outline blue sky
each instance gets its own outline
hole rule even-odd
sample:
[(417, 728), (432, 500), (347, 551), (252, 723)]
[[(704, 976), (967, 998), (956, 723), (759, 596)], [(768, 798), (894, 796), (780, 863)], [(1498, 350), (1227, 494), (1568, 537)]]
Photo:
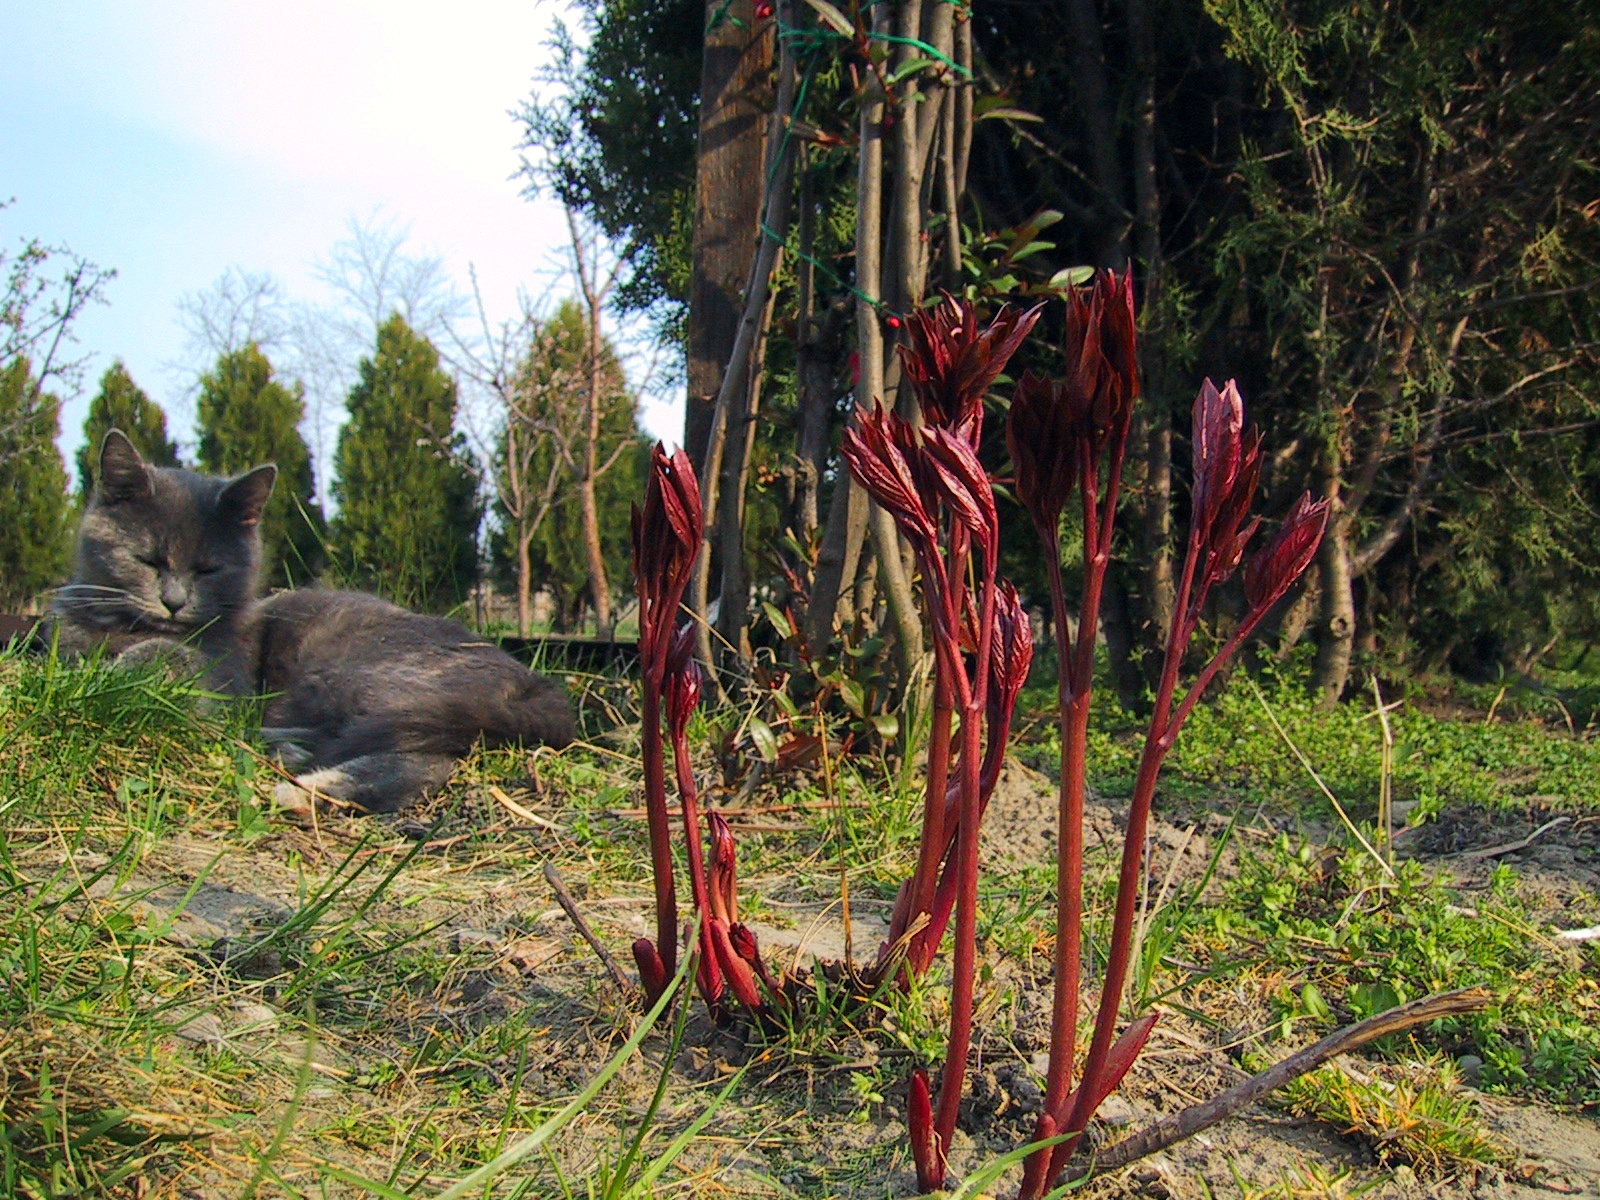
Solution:
[[(548, 291), (566, 237), (559, 209), (522, 198), (517, 171), (519, 126), (508, 114), (530, 93), (556, 4), (331, 0), (122, 0), (43, 0), (9, 5), (0, 46), (0, 199), (16, 198), (0, 215), (0, 237), (9, 248), (24, 236), (65, 245), (118, 273), (103, 305), (82, 319), (79, 349), (92, 353), (83, 391), (63, 412), (63, 447), (77, 446), (88, 398), (112, 357), (123, 358), (135, 380), (166, 408), (182, 441), (195, 364), (177, 315), (179, 297), (206, 289), (230, 267), (276, 275), (291, 296), (313, 303), (327, 299), (312, 270), (356, 220), (378, 219), (409, 230), (408, 252), (439, 256), (463, 289), (474, 265), (492, 318), (512, 316), (519, 288), (538, 296)], [(645, 423), (670, 438), (674, 414), (655, 409)]]

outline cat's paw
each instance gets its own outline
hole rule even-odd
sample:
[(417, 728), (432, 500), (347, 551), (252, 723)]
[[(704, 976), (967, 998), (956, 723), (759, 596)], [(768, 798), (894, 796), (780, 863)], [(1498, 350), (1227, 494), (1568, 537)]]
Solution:
[(203, 656), (192, 647), (161, 638), (151, 638), (134, 643), (116, 654), (115, 661), (120, 668), (142, 668), (150, 666), (160, 666), (169, 680), (175, 681), (195, 677), (203, 671), (205, 664)]
[(312, 759), (311, 751), (296, 742), (281, 740), (272, 736), (272, 731), (262, 728), (262, 740), (266, 742), (273, 755), (284, 769), (292, 773), (296, 773), (303, 769)]
[(293, 820), (309, 821), (320, 815), (363, 811), (347, 799), (353, 782), (345, 772), (336, 768), (325, 768), (279, 782), (274, 789), (274, 801), (279, 811)]

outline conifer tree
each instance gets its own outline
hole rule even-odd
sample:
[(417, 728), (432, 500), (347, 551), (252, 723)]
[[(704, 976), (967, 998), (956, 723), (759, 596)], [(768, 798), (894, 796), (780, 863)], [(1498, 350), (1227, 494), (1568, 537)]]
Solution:
[(169, 439), (165, 414), (133, 380), (120, 359), (114, 361), (101, 378), (99, 391), (91, 401), (84, 427), (85, 442), (75, 457), (80, 493), (86, 496), (93, 486), (98, 455), (106, 433), (112, 428), (121, 429), (148, 464), (167, 467), (178, 466), (177, 446)]
[(462, 436), (455, 431), (457, 391), (454, 381), (440, 368), (437, 350), (396, 312), (379, 329), (374, 356), (361, 362), (358, 381), (348, 399), (348, 420), (340, 435), (335, 457), (338, 514), (331, 529), (334, 561), (349, 581), (417, 607), (441, 612), (465, 600), (477, 576), (476, 530), (480, 516), (473, 463)]
[[(588, 331), (584, 313), (576, 302), (566, 301), (550, 319), (535, 326), (522, 364), (503, 398), (507, 408), (496, 447), (494, 469), (495, 509), (499, 526), (492, 548), (495, 569), (517, 592), (521, 632), (527, 635), (530, 592), (537, 583), (548, 587), (556, 598), (558, 626), (573, 627), (590, 588), (577, 483), (578, 466), (585, 460)], [(601, 405), (597, 446), (596, 497), (606, 575), (620, 589), (628, 580), (630, 547), (628, 536), (630, 506), (642, 490), (648, 446), (636, 429), (636, 405), (612, 345), (602, 338), (600, 371)]]
[(59, 430), (59, 400), (38, 388), (26, 357), (16, 356), (0, 372), (0, 607), (13, 611), (63, 579), (69, 562), (71, 513), (67, 473), (55, 443)]
[(299, 383), (291, 388), (274, 379), (271, 363), (255, 342), (221, 356), (212, 372), (202, 376), (197, 415), (201, 432), (198, 454), (200, 468), (216, 474), (235, 474), (270, 461), (278, 466), (277, 484), (262, 520), (264, 578), (273, 586), (302, 585), (318, 573), (324, 561), (325, 521), (315, 501), (310, 452), (298, 429), (305, 412)]

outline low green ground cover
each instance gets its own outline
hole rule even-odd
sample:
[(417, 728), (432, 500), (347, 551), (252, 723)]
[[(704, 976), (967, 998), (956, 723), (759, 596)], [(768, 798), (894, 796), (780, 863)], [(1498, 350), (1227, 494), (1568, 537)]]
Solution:
[[(276, 770), (250, 743), (251, 716), (148, 672), (0, 657), (0, 1195), (309, 1195), (712, 1195), (732, 1163), (741, 1171), (733, 1195), (904, 1196), (906, 1155), (894, 1121), (907, 1062), (938, 1055), (942, 971), (912, 1000), (889, 994), (861, 1011), (820, 987), (821, 1018), (762, 1037), (663, 1019), (602, 1089), (584, 1092), (639, 1028), (637, 998), (621, 995), (550, 899), (541, 868), (556, 864), (605, 940), (620, 951), (650, 891), (626, 683), (585, 677), (591, 740), (560, 755), (482, 754), (465, 764), (445, 796), (403, 818), (292, 829), (269, 811)], [(1492, 866), (1471, 887), (1399, 844), (1393, 874), (1347, 836), (1265, 712), (1264, 701), (1356, 822), (1370, 823), (1381, 778), (1381, 732), (1368, 704), (1322, 713), (1303, 702), (1290, 678), (1254, 688), (1241, 678), (1190, 724), (1161, 801), (1176, 826), (1203, 826), (1218, 867), (1152, 889), (1135, 990), (1248, 1064), (1402, 999), (1479, 982), (1496, 991), (1493, 1007), (1370, 1049), (1364, 1076), (1335, 1068), (1301, 1082), (1281, 1103), (1339, 1127), (1359, 1128), (1351, 1113), (1423, 1133), (1393, 1161), (1448, 1174), (1507, 1154), (1480, 1137), (1463, 1071), (1485, 1092), (1581, 1109), (1600, 1105), (1600, 959), (1592, 943), (1557, 943), (1548, 905), (1515, 868)], [(836, 899), (842, 846), (858, 913), (881, 909), (912, 855), (914, 786), (867, 758), (762, 784), (741, 799), (740, 868), (755, 919), (801, 930)], [(1489, 804), (1504, 814), (1532, 805), (1587, 821), (1595, 814), (1600, 745), (1559, 725), (1444, 719), (1412, 706), (1395, 711), (1394, 791), (1420, 823)], [(987, 876), (981, 903), (987, 1055), (1028, 1044), (1027, 1011), (1049, 965), (1049, 870), (1021, 863)], [(1113, 808), (1131, 751), (1116, 720), (1097, 733), (1094, 785)], [(1048, 722), (1033, 721), (1022, 757), (1053, 760)], [(720, 746), (726, 732), (716, 714), (695, 726), (697, 745)], [(1575, 923), (1598, 902), (1582, 891), (1565, 893)], [(556, 1135), (534, 1135), (578, 1097)], [(1410, 1145), (1374, 1126), (1372, 1146)]]

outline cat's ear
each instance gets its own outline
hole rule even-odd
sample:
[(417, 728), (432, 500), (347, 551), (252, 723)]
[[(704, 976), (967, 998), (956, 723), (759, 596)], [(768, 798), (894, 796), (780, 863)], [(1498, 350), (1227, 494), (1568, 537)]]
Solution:
[(277, 470), (274, 464), (267, 464), (252, 470), (228, 483), (219, 497), (219, 506), (236, 518), (239, 524), (248, 527), (258, 524), (275, 485)]
[(153, 483), (146, 465), (129, 439), (120, 430), (113, 428), (107, 432), (101, 449), (99, 491), (102, 498), (110, 503), (147, 498), (153, 493)]

